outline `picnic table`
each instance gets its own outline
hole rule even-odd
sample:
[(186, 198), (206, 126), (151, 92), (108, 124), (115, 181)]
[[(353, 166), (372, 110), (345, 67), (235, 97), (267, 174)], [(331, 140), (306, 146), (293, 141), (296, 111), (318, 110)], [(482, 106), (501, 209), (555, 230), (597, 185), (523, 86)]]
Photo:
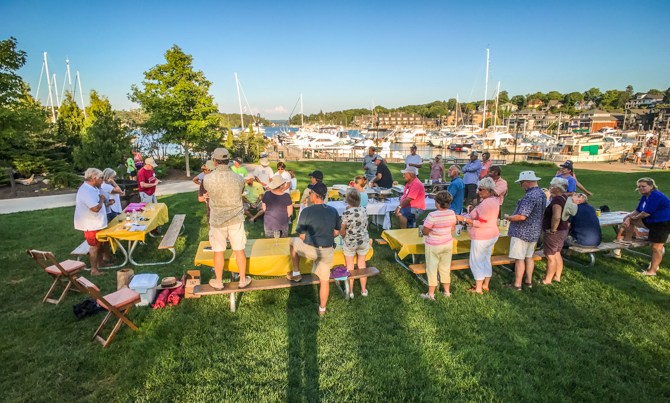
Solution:
[[(129, 231), (130, 227), (126, 226), (126, 215), (132, 213), (122, 213), (109, 223), (107, 228), (96, 233), (96, 239), (101, 242), (110, 242), (113, 253), (118, 248), (124, 256), (124, 262), (109, 268), (116, 268), (125, 266), (129, 262), (135, 266), (168, 263), (170, 262), (138, 263), (134, 261), (132, 255), (135, 250), (138, 243), (140, 242), (144, 243), (147, 235), (156, 228), (169, 222), (168, 209), (165, 203), (147, 204), (148, 209), (144, 212), (139, 212), (139, 217), (146, 218), (146, 221), (139, 221), (139, 225), (145, 226), (144, 230)], [(120, 241), (128, 241), (128, 250), (125, 249)], [(151, 208), (152, 204), (154, 207), (153, 211)]]
[[(382, 233), (382, 238), (387, 241), (394, 253), (395, 260), (406, 269), (410, 270), (408, 266), (401, 260), (411, 254), (413, 263), (416, 263), (417, 255), (425, 255), (425, 237), (419, 237), (417, 228), (409, 229), (387, 230)], [(462, 230), (460, 235), (456, 236), (455, 230), (451, 232), (454, 240), (453, 250), (453, 254), (469, 253), (471, 242), (469, 232)], [(500, 232), (500, 236), (494, 247), (492, 255), (505, 255), (509, 253), (510, 245), (510, 238), (507, 234), (508, 227), (499, 227)]]
[[(393, 212), (399, 205), (399, 198), (387, 198), (384, 202), (380, 202), (373, 199), (368, 199), (368, 204), (366, 209), (368, 216), (373, 217), (373, 221), (377, 226), (380, 221), (383, 221), (382, 228), (386, 230), (391, 229), (391, 221), (389, 213)], [(347, 203), (343, 201), (329, 201), (328, 206), (335, 208), (340, 216), (346, 211)], [(426, 198), (426, 211), (431, 211), (436, 209), (434, 199)]]
[(299, 190), (295, 189), (290, 192), (290, 195), (293, 203), (299, 203), (301, 198), (301, 193)]
[[(280, 238), (276, 247), (274, 239), (249, 239), (245, 247), (245, 253), (247, 260), (246, 273), (251, 275), (268, 276), (285, 276), (288, 271), (292, 270), (292, 266), (290, 254), (289, 238)], [(203, 241), (199, 243), (194, 262), (197, 265), (203, 265), (213, 267), (214, 251), (206, 251), (203, 249), (210, 246), (209, 241)], [(231, 249), (227, 249), (224, 253), (224, 270), (237, 273), (239, 272), (235, 258)], [(337, 245), (334, 254), (333, 266), (340, 266), (345, 264), (342, 245)], [(312, 273), (312, 261), (301, 257), (300, 268), (300, 273)], [(370, 260), (373, 255), (373, 249), (371, 246), (365, 260)]]

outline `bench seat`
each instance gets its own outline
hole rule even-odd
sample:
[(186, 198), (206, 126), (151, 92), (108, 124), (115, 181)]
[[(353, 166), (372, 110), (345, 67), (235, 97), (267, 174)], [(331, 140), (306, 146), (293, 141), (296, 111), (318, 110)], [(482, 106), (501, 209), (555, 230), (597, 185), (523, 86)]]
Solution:
[(90, 246), (86, 240), (85, 240), (71, 252), (71, 255), (76, 256), (78, 261), (82, 256), (86, 256), (88, 255), (90, 250)]
[[(239, 283), (235, 282), (225, 283), (224, 289), (220, 290), (215, 289), (208, 284), (194, 286), (193, 295), (205, 295), (228, 294), (251, 291), (265, 290), (303, 286), (317, 284), (319, 283), (319, 279), (316, 275), (310, 274), (303, 274), (300, 282), (294, 282), (289, 280), (285, 277), (274, 278), (270, 279), (253, 280), (250, 285), (244, 288), (239, 288)], [(370, 267), (363, 269), (353, 270), (347, 279), (358, 279), (373, 276), (379, 274), (379, 270), (374, 267)], [(335, 278), (329, 281), (334, 282)]]
[(185, 214), (174, 214), (173, 218), (169, 228), (164, 235), (162, 240), (157, 249), (173, 249), (175, 245), (176, 241), (180, 234), (185, 218)]
[[(507, 255), (497, 255), (491, 257), (491, 262), (492, 266), (504, 265), (514, 263), (516, 259), (511, 258)], [(469, 269), (469, 259), (461, 259), (459, 260), (452, 260), (451, 265), (451, 271), (458, 270)], [(426, 263), (416, 264), (409, 265), (410, 271), (415, 274), (426, 274)], [(542, 256), (537, 252), (533, 254), (533, 260), (541, 260)]]
[(638, 247), (647, 246), (651, 244), (648, 240), (638, 240), (636, 239), (631, 241), (627, 244), (623, 244), (615, 242), (604, 242), (597, 246), (590, 246), (574, 245), (569, 247), (569, 249), (578, 253), (594, 253), (603, 251), (607, 251), (621, 249), (626, 249)]

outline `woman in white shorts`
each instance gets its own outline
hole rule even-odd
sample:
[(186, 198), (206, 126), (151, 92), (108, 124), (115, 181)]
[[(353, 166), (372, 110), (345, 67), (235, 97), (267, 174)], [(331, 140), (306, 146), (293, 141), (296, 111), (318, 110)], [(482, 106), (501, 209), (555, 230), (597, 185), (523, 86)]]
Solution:
[[(354, 188), (349, 188), (345, 194), (345, 200), (348, 205), (347, 209), (343, 214), (340, 234), (344, 239), (343, 252), (348, 272), (354, 270), (354, 258), (358, 255), (358, 269), (362, 269), (366, 268), (366, 256), (369, 250), (368, 219), (367, 212), (365, 207), (360, 207), (361, 197), (360, 192)], [(368, 296), (366, 286), (367, 278), (364, 277), (360, 279), (362, 296)], [(354, 298), (353, 289), (354, 279), (350, 280), (350, 298)]]

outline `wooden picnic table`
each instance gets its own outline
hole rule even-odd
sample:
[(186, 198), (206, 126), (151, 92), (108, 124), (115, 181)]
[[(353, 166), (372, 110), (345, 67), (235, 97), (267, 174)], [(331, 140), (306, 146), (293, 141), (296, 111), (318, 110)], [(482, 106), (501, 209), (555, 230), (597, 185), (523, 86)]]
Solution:
[[(246, 273), (251, 275), (268, 276), (285, 276), (288, 271), (292, 270), (292, 266), (290, 254), (289, 238), (280, 238), (276, 247), (274, 239), (249, 239), (245, 247), (245, 253), (247, 260)], [(203, 249), (210, 246), (209, 241), (200, 241), (194, 261), (195, 265), (203, 265), (213, 267), (214, 251), (206, 251)], [(239, 272), (235, 258), (231, 249), (227, 249), (224, 253), (224, 270), (237, 273)], [(341, 266), (345, 264), (342, 245), (337, 245), (334, 254), (333, 266)], [(301, 258), (300, 267), (300, 273), (312, 273), (312, 260)], [(366, 256), (366, 260), (370, 260), (373, 255), (373, 249), (371, 245), (369, 251)]]
[[(408, 266), (402, 261), (408, 254), (412, 256), (413, 263), (416, 263), (416, 259), (417, 255), (425, 255), (425, 237), (419, 237), (417, 228), (408, 229), (388, 230), (382, 233), (382, 238), (386, 240), (394, 253), (395, 260), (405, 268), (410, 271)], [(471, 242), (469, 232), (462, 230), (460, 235), (456, 236), (455, 230), (451, 232), (454, 240), (453, 254), (469, 253)], [(499, 238), (494, 247), (492, 255), (505, 255), (509, 253), (510, 245), (510, 238), (507, 234), (508, 227), (499, 227), (500, 233)]]
[[(124, 262), (109, 268), (116, 268), (125, 266), (129, 261), (134, 265), (148, 265), (165, 263), (138, 263), (133, 260), (132, 255), (138, 243), (145, 241), (147, 234), (151, 235), (150, 233), (159, 226), (163, 225), (169, 222), (168, 209), (165, 203), (146, 204), (148, 208), (144, 212), (140, 212), (139, 217), (147, 219), (146, 221), (138, 221), (139, 225), (145, 226), (145, 229), (136, 231), (129, 231), (130, 227), (126, 225), (126, 215), (132, 213), (122, 213), (109, 223), (107, 228), (96, 233), (96, 239), (101, 242), (110, 242), (113, 253), (118, 248), (124, 256)], [(128, 241), (128, 250), (125, 249), (120, 241)], [(153, 211), (150, 206), (154, 206)]]

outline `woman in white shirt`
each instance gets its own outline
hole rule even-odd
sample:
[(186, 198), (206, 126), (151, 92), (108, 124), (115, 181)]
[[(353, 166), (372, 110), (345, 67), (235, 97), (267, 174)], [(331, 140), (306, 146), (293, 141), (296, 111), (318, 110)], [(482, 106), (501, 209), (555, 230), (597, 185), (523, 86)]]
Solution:
[(120, 199), (120, 195), (125, 195), (125, 194), (114, 181), (116, 175), (116, 171), (110, 168), (106, 168), (103, 172), (103, 182), (101, 186), (101, 192), (108, 202), (110, 200), (115, 200), (115, 203), (109, 206), (106, 206), (107, 222), (111, 222), (116, 216), (122, 212), (122, 208)]
[[(281, 175), (285, 181), (286, 183), (290, 183), (292, 179), (291, 175), (290, 173), (286, 171), (286, 166), (284, 162), (278, 162), (277, 165), (277, 174)], [(291, 190), (292, 190), (290, 186), (283, 192), (289, 194), (290, 194)]]
[(297, 178), (296, 178), (294, 173), (293, 170), (287, 170), (291, 177), (290, 184), (290, 191), (297, 190)]

